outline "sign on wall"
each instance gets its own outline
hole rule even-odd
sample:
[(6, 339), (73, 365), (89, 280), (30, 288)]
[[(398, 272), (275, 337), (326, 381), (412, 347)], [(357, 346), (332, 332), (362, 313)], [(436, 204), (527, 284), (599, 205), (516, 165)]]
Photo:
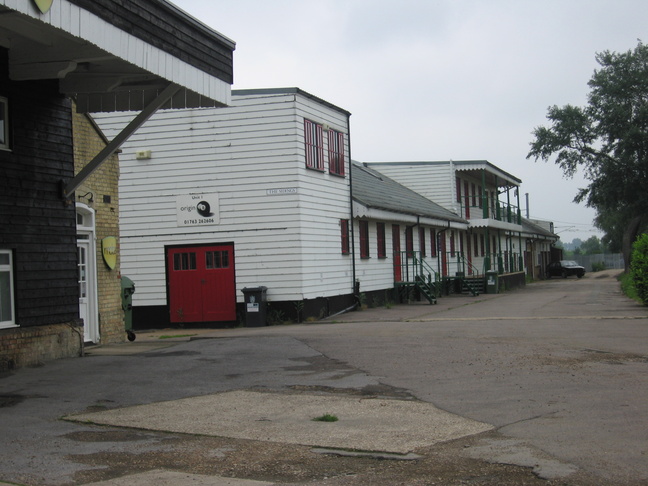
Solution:
[(53, 0), (34, 0), (34, 1), (36, 5), (43, 14), (47, 12), (50, 8), (52, 6)]
[(179, 227), (186, 226), (197, 226), (219, 224), (219, 201), (217, 193), (200, 193), (178, 196), (176, 200), (177, 218), (177, 224)]
[(107, 266), (113, 271), (115, 267), (117, 262), (117, 241), (116, 237), (111, 236), (103, 238), (101, 242), (101, 246), (103, 258)]

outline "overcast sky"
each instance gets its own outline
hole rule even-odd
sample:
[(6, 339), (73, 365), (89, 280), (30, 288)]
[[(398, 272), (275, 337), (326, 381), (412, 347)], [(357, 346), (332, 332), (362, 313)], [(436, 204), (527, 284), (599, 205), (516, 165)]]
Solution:
[(368, 161), (487, 160), (522, 180), (521, 205), (525, 212), (524, 193), (530, 193), (529, 217), (554, 221), (563, 242), (602, 235), (593, 228), (594, 210), (572, 202), (578, 188), (587, 184), (580, 176), (566, 180), (558, 166), (526, 159), (534, 127), (545, 124), (547, 108), (552, 105), (586, 105), (589, 88), (587, 84), (597, 66), (594, 54), (607, 50), (622, 52), (635, 48), (639, 39), (648, 43), (648, 0), (338, 0), (245, 0), (225, 1), (203, 0), (170, 0), (185, 11), (236, 42), (234, 57), (234, 89), (281, 87), (298, 87), (351, 112), (351, 143), (353, 160)]

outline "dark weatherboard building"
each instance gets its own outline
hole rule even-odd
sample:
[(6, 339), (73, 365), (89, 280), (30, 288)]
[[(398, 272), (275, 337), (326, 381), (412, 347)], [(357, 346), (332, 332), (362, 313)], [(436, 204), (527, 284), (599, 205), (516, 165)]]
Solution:
[[(94, 208), (85, 203), (80, 211), (78, 191), (92, 173), (111, 157), (123, 142), (159, 108), (217, 107), (229, 104), (234, 43), (164, 0), (51, 0), (0, 0), (0, 371), (37, 363), (54, 358), (80, 355), (87, 340), (88, 297), (103, 292), (92, 279), (92, 266), (105, 264), (97, 257), (99, 245), (86, 245), (93, 237)], [(79, 171), (74, 168), (75, 140), (73, 126), (73, 108), (81, 113), (96, 112), (135, 111), (135, 118)], [(81, 259), (80, 248), (92, 248), (90, 254)], [(112, 245), (112, 252), (120, 246), (118, 241)], [(96, 315), (100, 331), (102, 316)]]

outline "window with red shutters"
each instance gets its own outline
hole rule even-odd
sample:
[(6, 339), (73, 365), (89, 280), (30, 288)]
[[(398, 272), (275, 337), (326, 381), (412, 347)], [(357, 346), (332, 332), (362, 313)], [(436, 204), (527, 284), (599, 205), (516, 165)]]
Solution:
[(349, 236), (349, 220), (340, 220), (341, 240), (341, 252), (346, 255), (350, 253)]
[(406, 241), (406, 248), (407, 256), (412, 257), (413, 255), (413, 250), (414, 246), (413, 245), (413, 227), (409, 226), (410, 227), (406, 227), (406, 233), (405, 231)]
[(377, 223), (377, 254), (378, 258), (387, 258), (386, 251), (385, 228), (385, 223)]
[(430, 230), (430, 236), (431, 254), (432, 258), (437, 256), (437, 235), (435, 230)]
[(420, 251), (421, 257), (426, 257), (426, 239), (425, 228), (421, 227), (419, 227), (419, 241)]
[(369, 238), (369, 228), (368, 221), (360, 220), (359, 222), (360, 244), (360, 257), (365, 259), (370, 257)]
[(345, 174), (344, 141), (344, 134), (333, 130), (328, 130), (328, 148), (329, 168), (329, 172), (335, 175), (344, 176)]
[(323, 130), (322, 125), (316, 123), (306, 119), (304, 121), (305, 144), (306, 160), (306, 167), (322, 171), (324, 170)]

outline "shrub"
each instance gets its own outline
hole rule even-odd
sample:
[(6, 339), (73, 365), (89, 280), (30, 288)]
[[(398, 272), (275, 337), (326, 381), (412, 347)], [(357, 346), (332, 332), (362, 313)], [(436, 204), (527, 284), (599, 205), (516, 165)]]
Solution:
[(639, 297), (644, 304), (648, 306), (648, 234), (643, 234), (637, 238), (633, 246), (630, 270), (635, 288)]
[(605, 262), (596, 262), (592, 264), (592, 272), (596, 272), (605, 270), (606, 269)]

